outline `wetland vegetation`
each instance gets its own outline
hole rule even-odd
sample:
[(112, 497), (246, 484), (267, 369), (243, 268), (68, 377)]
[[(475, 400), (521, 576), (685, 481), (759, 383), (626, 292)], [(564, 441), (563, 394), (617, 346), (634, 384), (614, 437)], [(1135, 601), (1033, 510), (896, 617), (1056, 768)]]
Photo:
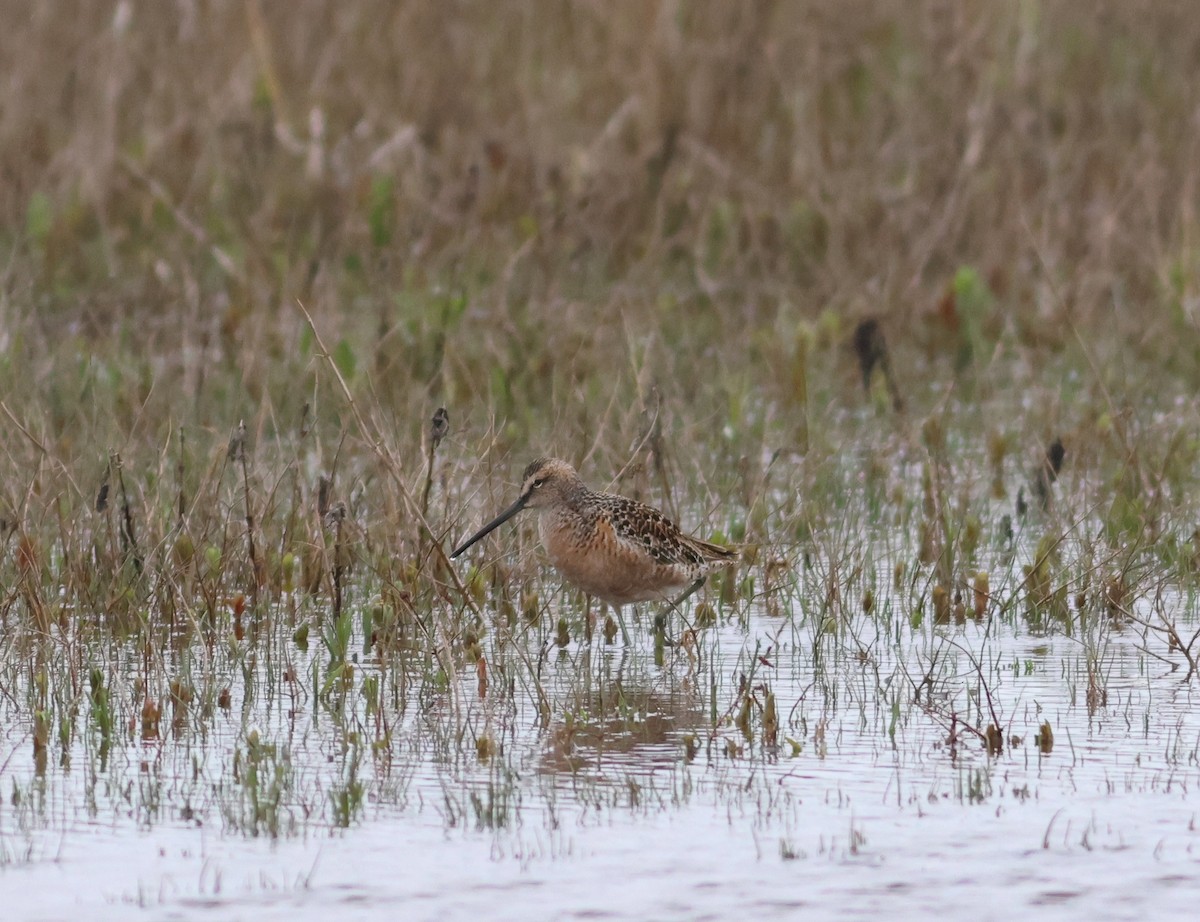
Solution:
[[(1197, 901), (1200, 647), (1200, 23), (1189, 3), (838, 3), (290, 3), (64, 4), (31, 4), (0, 37), (0, 445), (0, 896), (17, 918), (126, 917), (131, 904), (180, 917), (431, 916), (670, 918), (957, 912), (1002, 905), (1105, 918), (1188, 916)], [(659, 506), (698, 538), (740, 548), (740, 557), (652, 634), (655, 605), (627, 613), (628, 644), (607, 609), (566, 585), (543, 563), (533, 524), (519, 519), (453, 562), (447, 552), (510, 502), (525, 463), (541, 455), (568, 458), (590, 484)]]

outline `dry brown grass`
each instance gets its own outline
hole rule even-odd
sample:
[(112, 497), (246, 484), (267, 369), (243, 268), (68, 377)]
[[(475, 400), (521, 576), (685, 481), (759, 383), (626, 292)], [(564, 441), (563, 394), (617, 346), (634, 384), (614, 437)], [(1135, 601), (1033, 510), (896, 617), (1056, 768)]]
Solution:
[[(333, 322), (392, 291), (426, 280), (487, 279), (478, 309), (494, 322), (517, 300), (554, 301), (598, 280), (625, 293), (590, 306), (613, 316), (653, 297), (665, 274), (676, 274), (743, 320), (771, 317), (785, 300), (810, 313), (829, 305), (915, 317), (930, 309), (952, 271), (965, 263), (993, 275), (1013, 312), (1033, 324), (1067, 313), (1085, 324), (1136, 313), (1139, 333), (1159, 333), (1169, 272), (1178, 265), (1194, 295), (1199, 28), (1188, 3), (897, 3), (663, 3), (355, 4), (230, 2), (170, 5), (38, 3), (0, 42), (8, 78), (0, 130), (0, 212), (10, 229), (23, 226), (34, 194), (48, 194), (54, 210), (40, 276), (9, 270), (12, 295), (87, 291), (59, 308), (95, 324), (181, 301), (202, 317), (216, 312), (229, 325), (302, 295)], [(359, 284), (346, 280), (345, 259), (363, 263)]]

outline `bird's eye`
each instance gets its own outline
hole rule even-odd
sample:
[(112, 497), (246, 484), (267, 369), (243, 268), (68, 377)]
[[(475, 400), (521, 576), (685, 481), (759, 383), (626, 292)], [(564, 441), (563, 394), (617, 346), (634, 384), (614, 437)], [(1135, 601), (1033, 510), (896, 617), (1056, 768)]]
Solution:
[(541, 478), (535, 479), (533, 483), (533, 487), (536, 488), (542, 486), (546, 482), (547, 478), (542, 476)]

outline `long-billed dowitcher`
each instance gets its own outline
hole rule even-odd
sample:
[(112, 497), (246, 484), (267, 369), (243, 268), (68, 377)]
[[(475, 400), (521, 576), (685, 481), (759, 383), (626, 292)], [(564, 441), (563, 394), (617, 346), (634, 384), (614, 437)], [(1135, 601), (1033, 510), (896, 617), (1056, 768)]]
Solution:
[[(623, 496), (590, 490), (570, 464), (559, 459), (539, 458), (525, 468), (521, 491), (516, 501), (451, 553), (453, 559), (525, 508), (538, 511), (540, 540), (555, 568), (569, 581), (590, 595), (617, 607), (638, 602), (666, 600), (675, 606), (701, 586), (709, 574), (733, 563), (736, 551), (685, 535), (671, 519), (655, 508)], [(683, 594), (672, 602), (670, 597), (681, 590)]]

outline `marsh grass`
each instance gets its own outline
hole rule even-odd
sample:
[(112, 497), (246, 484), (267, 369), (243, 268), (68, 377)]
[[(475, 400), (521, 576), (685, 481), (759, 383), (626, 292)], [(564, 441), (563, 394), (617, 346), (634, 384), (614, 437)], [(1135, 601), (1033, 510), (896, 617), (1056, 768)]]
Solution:
[[(688, 801), (699, 783), (764, 812), (793, 810), (736, 768), (837, 753), (848, 713), (871, 745), (952, 761), (958, 802), (985, 803), (996, 790), (991, 767), (1028, 737), (1048, 756), (1056, 729), (1010, 692), (1018, 674), (1048, 672), (1089, 715), (1118, 704), (1108, 687), (1127, 646), (1184, 682), (1196, 682), (1198, 291), (1194, 61), (1200, 33), (1186, 4), (1029, 4), (966, 12), (933, 4), (688, 4), (324, 5), (219, 2), (193, 8), (36, 5), (0, 42), (12, 85), (1, 121), (0, 587), (0, 778), (6, 778), (0, 865), (32, 860), (34, 833), (54, 823), (46, 788), (77, 771), (87, 812), (128, 811), (146, 826), (179, 818), (269, 838), (354, 824), (387, 807), (425, 809), (413, 776), (437, 775), (444, 823), (489, 832), (518, 829), (529, 799), (553, 809), (564, 776), (578, 802), (639, 812)], [(651, 643), (655, 611), (630, 613), (634, 641), (623, 645), (611, 615), (545, 571), (529, 523), (517, 523), (457, 567), (444, 549), (509, 500), (524, 462), (543, 453), (571, 457), (591, 482), (660, 505), (702, 537), (741, 545), (742, 557)], [(1071, 638), (1079, 652), (1063, 663), (1001, 657), (1002, 637)], [(855, 331), (876, 323), (860, 345), (885, 375), (855, 364)], [(866, 844), (854, 826), (830, 851)], [(1195, 744), (1164, 741), (1177, 761)]]

